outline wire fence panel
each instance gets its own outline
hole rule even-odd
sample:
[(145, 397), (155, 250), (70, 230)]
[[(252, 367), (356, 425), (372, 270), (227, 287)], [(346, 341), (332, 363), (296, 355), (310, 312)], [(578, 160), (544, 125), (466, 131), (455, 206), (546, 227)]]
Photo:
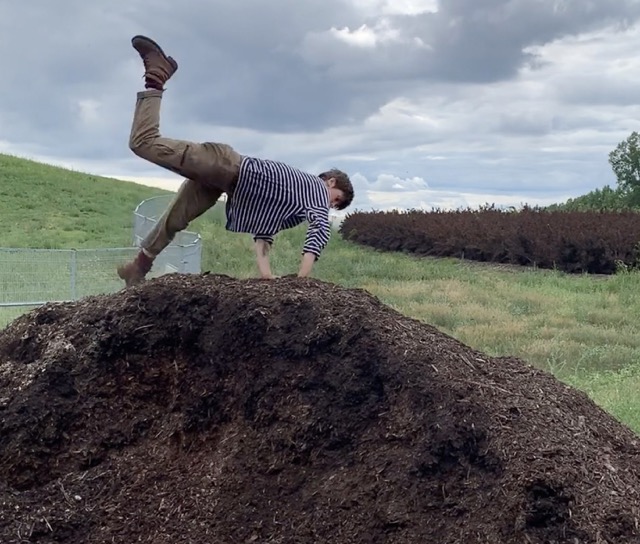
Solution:
[(22, 306), (34, 306), (48, 302), (76, 300), (88, 295), (113, 292), (124, 287), (122, 282), (116, 273), (116, 266), (134, 257), (137, 250), (134, 246), (130, 248), (110, 248), (75, 250), (29, 249), (21, 248), (0, 248), (0, 307)]
[(30, 305), (35, 305), (46, 301), (69, 300), (72, 295), (72, 260), (73, 250), (48, 250), (13, 248), (2, 248), (0, 255), (0, 302), (1, 306)]

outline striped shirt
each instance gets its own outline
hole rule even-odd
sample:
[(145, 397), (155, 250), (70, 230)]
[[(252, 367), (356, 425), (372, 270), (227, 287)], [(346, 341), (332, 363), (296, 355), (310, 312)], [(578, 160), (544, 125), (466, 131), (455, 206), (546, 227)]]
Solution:
[(255, 240), (262, 239), (271, 244), (279, 231), (297, 226), (306, 220), (309, 224), (302, 253), (311, 252), (318, 258), (329, 240), (331, 232), (329, 191), (324, 181), (317, 176), (309, 174), (280, 162), (250, 157), (243, 157), (237, 184), (232, 197), (227, 200), (226, 212), (227, 218), (226, 229), (230, 231), (251, 233)]

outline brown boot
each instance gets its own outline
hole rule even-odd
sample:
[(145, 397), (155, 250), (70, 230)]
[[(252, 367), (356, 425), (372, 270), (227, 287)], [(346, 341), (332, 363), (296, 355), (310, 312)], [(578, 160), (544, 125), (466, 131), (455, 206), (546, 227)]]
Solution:
[(137, 35), (132, 38), (132, 45), (139, 54), (143, 61), (145, 69), (144, 75), (147, 88), (163, 89), (165, 84), (178, 69), (178, 63), (171, 57), (166, 55), (158, 44), (149, 38), (141, 35)]
[(117, 273), (120, 278), (125, 281), (126, 288), (143, 282), (147, 273), (150, 271), (153, 263), (153, 259), (149, 257), (142, 251), (140, 251), (134, 260), (117, 268)]

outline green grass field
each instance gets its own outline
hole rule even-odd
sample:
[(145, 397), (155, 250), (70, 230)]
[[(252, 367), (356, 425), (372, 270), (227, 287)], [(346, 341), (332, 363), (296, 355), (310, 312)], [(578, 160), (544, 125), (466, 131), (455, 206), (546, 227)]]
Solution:
[[(560, 379), (587, 392), (598, 404), (640, 433), (640, 337), (636, 333), (640, 312), (640, 274), (628, 273), (606, 278), (567, 275), (551, 271), (503, 269), (450, 259), (421, 259), (399, 254), (380, 253), (345, 242), (336, 232), (315, 268), (314, 277), (350, 287), (363, 287), (403, 314), (429, 323), (474, 348), (491, 355), (515, 356), (551, 372)], [(114, 180), (108, 180), (0, 155), (0, 203), (5, 230), (1, 246), (6, 247), (83, 248), (124, 247), (131, 245), (132, 211), (140, 201), (163, 191)], [(190, 225), (189, 229), (199, 232), (203, 239), (203, 269), (240, 277), (256, 275), (251, 237), (225, 232), (221, 205)], [(273, 251), (272, 261), (275, 274), (296, 273), (305, 226), (278, 235)], [(103, 272), (108, 289), (117, 289), (118, 285), (109, 269)], [(12, 309), (0, 315), (6, 321), (25, 309)]]

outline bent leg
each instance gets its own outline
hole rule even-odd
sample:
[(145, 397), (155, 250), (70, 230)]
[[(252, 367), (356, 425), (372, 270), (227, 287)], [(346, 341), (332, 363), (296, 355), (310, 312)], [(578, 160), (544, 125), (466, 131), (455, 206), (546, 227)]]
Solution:
[(217, 202), (223, 191), (213, 188), (191, 179), (187, 179), (183, 184), (167, 209), (142, 242), (140, 250), (137, 255), (132, 261), (117, 267), (117, 275), (124, 280), (127, 287), (141, 283), (152, 267), (155, 257), (170, 244), (177, 232), (185, 229), (191, 221), (200, 216)]
[(167, 209), (141, 243), (141, 248), (147, 256), (153, 259), (171, 243), (177, 233), (185, 229), (189, 223), (201, 215), (216, 204), (223, 191), (188, 178), (182, 185)]
[(163, 91), (157, 90), (138, 92), (129, 143), (130, 149), (138, 156), (190, 180), (203, 183), (213, 188), (227, 192), (232, 186), (239, 172), (241, 157), (230, 145), (213, 143), (197, 143), (192, 141), (172, 139), (161, 136), (159, 128), (160, 120), (160, 110)]

